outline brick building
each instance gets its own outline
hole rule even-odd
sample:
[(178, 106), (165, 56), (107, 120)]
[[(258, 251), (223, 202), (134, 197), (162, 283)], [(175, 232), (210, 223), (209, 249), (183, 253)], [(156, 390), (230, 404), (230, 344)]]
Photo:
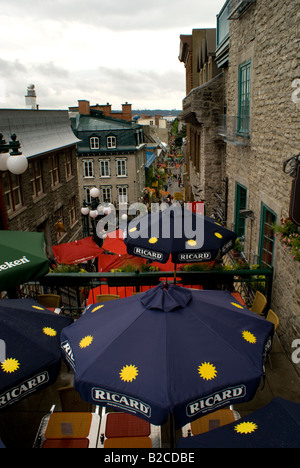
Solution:
[(74, 135), (71, 128), (67, 111), (45, 110), (22, 110), (0, 109), (0, 128), (5, 140), (8, 142), (12, 133), (16, 134), (21, 146), (20, 151), (28, 159), (29, 165), (27, 170), (21, 175), (15, 175), (8, 171), (0, 172), (1, 229), (28, 231), (43, 231), (46, 239), (48, 254), (52, 253), (52, 246), (62, 242), (72, 241), (79, 237), (82, 229), (80, 217), (80, 209), (78, 195), (78, 188), (76, 146), (78, 140)]

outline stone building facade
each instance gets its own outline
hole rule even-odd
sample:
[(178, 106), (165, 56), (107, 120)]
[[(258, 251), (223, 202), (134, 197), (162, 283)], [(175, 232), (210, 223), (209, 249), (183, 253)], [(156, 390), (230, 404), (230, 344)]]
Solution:
[[(283, 172), (283, 163), (292, 156), (300, 153), (300, 123), (299, 104), (292, 99), (293, 84), (300, 76), (299, 21), (300, 15), (299, 2), (295, 0), (285, 2), (274, 0), (271, 7), (268, 0), (252, 1), (226, 1), (218, 18), (228, 22), (227, 36), (224, 40), (227, 44), (227, 60), (224, 61), (224, 46), (219, 56), (217, 49), (217, 61), (223, 59), (220, 67), (224, 72), (224, 108), (226, 112), (220, 118), (219, 134), (226, 144), (226, 176), (228, 180), (228, 227), (235, 229), (243, 243), (245, 255), (251, 262), (274, 268), (274, 277), (272, 301), (270, 305), (280, 318), (280, 326), (278, 331), (287, 352), (291, 354), (291, 342), (300, 338), (300, 263), (294, 261), (288, 249), (284, 249), (274, 237), (273, 225), (288, 217), (291, 192), (292, 178)], [(233, 12), (231, 7), (241, 5)]]
[[(144, 141), (143, 127), (128, 119), (128, 106), (125, 107), (124, 119), (120, 114), (117, 119), (114, 113), (109, 114), (100, 110), (101, 106), (97, 105), (98, 109), (93, 109), (94, 106), (90, 106), (88, 101), (78, 101), (78, 111), (70, 118), (73, 131), (80, 141), (76, 146), (78, 162), (78, 172), (80, 203), (91, 203), (90, 190), (95, 187), (100, 190), (100, 203), (111, 203), (118, 209), (122, 204), (122, 210), (138, 200), (145, 185), (146, 145)], [(131, 116), (131, 104), (130, 109)]]
[(72, 241), (78, 239), (82, 232), (82, 228), (78, 192), (76, 144), (78, 140), (74, 135), (71, 128), (67, 111), (25, 110), (19, 110), (1, 109), (0, 114), (0, 128), (6, 141), (10, 141), (10, 134), (15, 133), (21, 145), (20, 151), (28, 160), (28, 168), (22, 175), (15, 175), (8, 171), (0, 172), (1, 225), (2, 229), (23, 231), (44, 232), (47, 245), (47, 252), (52, 256), (52, 246), (62, 242)]
[(225, 188), (224, 143), (218, 134), (218, 118), (223, 111), (224, 89), (224, 72), (218, 69), (215, 61), (216, 39), (216, 29), (203, 30), (193, 30), (191, 36), (181, 36), (179, 60), (185, 64), (186, 72), (186, 88), (187, 94), (183, 101), (183, 109), (180, 119), (186, 123), (187, 127), (186, 168), (186, 176), (184, 180), (187, 201), (205, 201), (206, 214), (215, 216), (224, 220), (226, 216), (225, 209)]

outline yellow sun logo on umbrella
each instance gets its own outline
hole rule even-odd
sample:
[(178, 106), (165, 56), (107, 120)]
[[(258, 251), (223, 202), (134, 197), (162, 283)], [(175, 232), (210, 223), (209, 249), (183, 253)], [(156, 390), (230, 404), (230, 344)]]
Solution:
[(55, 337), (57, 334), (56, 330), (55, 330), (52, 328), (48, 327), (44, 327), (43, 329), (43, 333), (46, 335), (51, 337)]
[(235, 426), (235, 431), (240, 434), (249, 434), (254, 432), (258, 428), (257, 424), (256, 424), (252, 422), (244, 422)]
[(19, 362), (15, 359), (13, 358), (9, 358), (5, 360), (5, 361), (1, 363), (1, 367), (4, 372), (8, 373), (12, 373), (18, 370), (20, 366)]
[(93, 313), (100, 309), (104, 307), (104, 305), (100, 305), (96, 307), (90, 312)]
[(240, 304), (236, 304), (238, 303), (231, 302), (231, 306), (232, 305), (240, 309), (241, 309), (245, 308)]
[(81, 349), (86, 348), (90, 346), (93, 341), (93, 336), (89, 335), (85, 337), (80, 341), (79, 345)]
[(188, 245), (193, 247), (196, 246), (197, 246), (197, 242), (195, 240), (191, 239), (187, 241), (187, 243)]
[(245, 330), (242, 333), (244, 339), (248, 342), (252, 344), (255, 344), (257, 341), (256, 337), (250, 332)]
[(134, 365), (127, 365), (123, 367), (120, 372), (120, 379), (126, 382), (131, 382), (136, 379), (136, 378), (138, 375), (138, 368)]
[(148, 242), (151, 244), (154, 244), (158, 242), (158, 239), (155, 237), (151, 237)]
[(208, 362), (203, 362), (198, 368), (198, 372), (202, 379), (207, 380), (211, 380), (217, 377), (217, 371), (214, 365)]
[(46, 310), (42, 307), (36, 306), (32, 306), (32, 308), (39, 310)]
[(216, 231), (215, 235), (217, 238), (222, 239), (223, 238), (222, 234), (221, 234), (217, 232)]

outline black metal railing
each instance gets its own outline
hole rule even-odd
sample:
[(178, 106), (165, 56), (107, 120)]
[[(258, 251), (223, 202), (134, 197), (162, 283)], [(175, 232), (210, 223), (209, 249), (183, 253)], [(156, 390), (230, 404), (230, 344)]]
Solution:
[(267, 298), (269, 306), (271, 301), (273, 273), (271, 269), (232, 269), (224, 266), (221, 270), (217, 267), (210, 270), (190, 271), (176, 271), (176, 278), (173, 272), (142, 272), (138, 270), (134, 273), (119, 272), (115, 273), (50, 273), (38, 281), (24, 285), (21, 289), (21, 296), (37, 299), (38, 294), (47, 293), (57, 294), (61, 296), (63, 314), (79, 317), (88, 304), (97, 302), (96, 296), (103, 293), (118, 294), (122, 297), (127, 297), (136, 292), (142, 292), (159, 284), (164, 281), (173, 282), (181, 286), (199, 289), (210, 289), (234, 291), (239, 291), (243, 298), (247, 307), (251, 306), (256, 290), (260, 290)]

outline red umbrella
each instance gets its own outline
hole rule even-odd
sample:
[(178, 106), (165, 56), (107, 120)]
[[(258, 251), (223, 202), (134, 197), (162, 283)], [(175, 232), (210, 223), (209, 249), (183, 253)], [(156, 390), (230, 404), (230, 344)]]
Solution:
[(70, 264), (81, 263), (95, 258), (103, 252), (103, 248), (101, 248), (94, 242), (92, 237), (88, 237), (76, 241), (53, 246), (53, 252), (56, 259), (59, 264)]
[(104, 241), (103, 245), (103, 249), (112, 252), (116, 254), (126, 255), (127, 253), (127, 249), (123, 239), (123, 232), (120, 228), (118, 230), (108, 233)]

